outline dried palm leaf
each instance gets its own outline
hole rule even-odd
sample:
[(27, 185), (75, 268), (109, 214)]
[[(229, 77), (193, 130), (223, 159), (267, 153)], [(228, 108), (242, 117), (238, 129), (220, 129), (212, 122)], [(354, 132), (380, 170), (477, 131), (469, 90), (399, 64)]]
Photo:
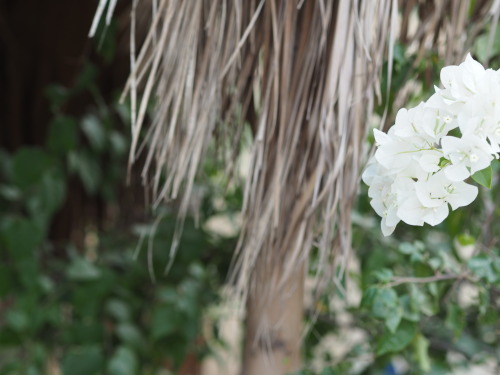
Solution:
[[(207, 1), (153, 0), (151, 26), (137, 56), (133, 34), (131, 40), (131, 74), (126, 87), (132, 103), (132, 134), (131, 163), (142, 149), (146, 154), (143, 179), (152, 183), (156, 201), (180, 199), (178, 228), (170, 254), (175, 254), (197, 172), (216, 133), (228, 135), (222, 143), (230, 146), (237, 153), (244, 124), (249, 122), (254, 135), (250, 171), (246, 183), (242, 211), (244, 219), (231, 278), (241, 294), (260, 295), (260, 303), (267, 303), (266, 296), (276, 296), (268, 289), (285, 287), (290, 276), (297, 278), (297, 270), (303, 274), (310, 250), (317, 247), (319, 256), (318, 281), (331, 279), (344, 269), (351, 240), (351, 209), (359, 184), (359, 172), (367, 152), (364, 143), (379, 84), (382, 64), (388, 54), (391, 71), (392, 50), (397, 34), (420, 51), (438, 46), (441, 37), (445, 40), (441, 53), (447, 62), (458, 61), (467, 45), (464, 40), (469, 14), (469, 1), (402, 1), (402, 17), (398, 12), (398, 2), (394, 0), (364, 1), (342, 1), (229, 0)], [(481, 21), (492, 15), (490, 2), (477, 0), (477, 8), (471, 15)], [(153, 117), (144, 138), (139, 137), (152, 99), (156, 103)], [(415, 7), (419, 13), (415, 32), (409, 33), (409, 18)], [(105, 11), (101, 5), (96, 18)], [(262, 279), (271, 281), (263, 286)]]
[[(366, 119), (373, 106), (373, 87), (377, 85), (390, 27), (394, 30), (397, 13), (396, 1), (365, 2), (285, 1), (190, 1), (161, 0), (152, 2), (153, 15), (152, 26), (136, 56), (135, 38), (131, 38), (131, 74), (126, 89), (132, 104), (132, 136), (131, 162), (137, 157), (138, 150), (147, 149), (143, 178), (148, 180), (151, 172), (156, 201), (180, 198), (179, 235), (186, 214), (197, 170), (216, 132), (229, 133), (236, 150), (245, 120), (250, 122), (254, 135), (251, 169), (246, 185), (243, 209), (244, 221), (233, 274), (240, 290), (247, 290), (258, 258), (262, 256), (269, 267), (281, 265), (284, 280), (297, 263), (305, 262), (315, 239), (323, 260), (333, 260), (332, 249), (348, 249), (350, 241), (350, 206), (357, 190), (359, 168), (363, 158), (362, 148), (367, 129)], [(158, 105), (151, 125), (140, 145), (140, 132), (152, 97)], [(173, 255), (178, 244), (178, 235), (171, 246)], [(96, 18), (105, 11), (102, 0)], [(132, 12), (133, 16), (138, 3), (134, 0)], [(132, 30), (136, 20), (132, 16)]]

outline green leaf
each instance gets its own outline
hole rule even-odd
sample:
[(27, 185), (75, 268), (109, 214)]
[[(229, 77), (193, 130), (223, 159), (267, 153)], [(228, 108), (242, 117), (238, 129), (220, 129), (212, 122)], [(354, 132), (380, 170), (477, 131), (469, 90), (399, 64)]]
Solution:
[(57, 84), (53, 84), (48, 86), (45, 90), (45, 94), (50, 104), (51, 109), (54, 113), (60, 110), (60, 109), (66, 102), (70, 96), (67, 88)]
[(49, 227), (54, 212), (63, 204), (66, 194), (66, 181), (62, 175), (51, 169), (50, 173), (45, 174), (37, 188), (27, 199), (26, 205), (33, 220), (43, 231)]
[(403, 242), (399, 245), (398, 250), (402, 253), (408, 255), (410, 255), (417, 251), (417, 250), (414, 245), (408, 242)]
[(415, 322), (419, 321), (420, 316), (420, 312), (418, 308), (412, 301), (409, 295), (403, 295), (400, 299), (400, 305), (402, 306), (403, 312), (403, 318), (407, 320)]
[(70, 350), (65, 356), (62, 363), (63, 375), (95, 375), (99, 374), (103, 364), (103, 356), (99, 347), (95, 346), (88, 346)]
[(369, 287), (364, 291), (361, 303), (361, 307), (364, 308), (369, 308), (372, 306), (376, 296), (378, 292), (378, 288), (373, 287)]
[(107, 302), (106, 306), (106, 310), (111, 316), (117, 320), (122, 322), (124, 321), (128, 321), (130, 318), (130, 309), (128, 305), (124, 302), (118, 299), (112, 299)]
[(446, 327), (452, 331), (455, 338), (458, 338), (462, 332), (465, 326), (465, 313), (463, 309), (459, 306), (455, 304), (448, 304), (447, 309), (447, 314), (445, 322)]
[(15, 201), (20, 200), (21, 196), (22, 198), (22, 193), (20, 189), (15, 186), (11, 185), (0, 185), (0, 196), (6, 200), (9, 201)]
[(123, 343), (133, 348), (138, 349), (144, 348), (144, 339), (139, 329), (135, 325), (124, 323), (117, 326), (116, 333), (117, 335)]
[(378, 290), (373, 302), (372, 311), (373, 315), (378, 318), (383, 318), (387, 327), (391, 332), (395, 332), (403, 316), (403, 310), (396, 292), (392, 289), (388, 288), (384, 288)]
[(395, 332), (399, 325), (403, 316), (404, 312), (402, 307), (398, 306), (394, 312), (386, 317), (385, 322), (386, 325), (390, 332)]
[(472, 245), (476, 242), (474, 237), (469, 234), (464, 233), (457, 236), (457, 239), (460, 245), (465, 246)]
[(102, 180), (102, 176), (101, 169), (95, 155), (82, 152), (75, 152), (70, 154), (69, 158), (70, 170), (77, 173), (81, 180), (84, 186), (87, 193), (92, 194), (96, 193)]
[(42, 178), (51, 165), (50, 159), (45, 152), (36, 148), (23, 148), (14, 155), (12, 167), (12, 174), (13, 182), (19, 187), (24, 190), (40, 182)]
[(411, 262), (415, 262), (422, 261), (423, 257), (422, 253), (425, 249), (425, 246), (422, 242), (418, 241), (412, 242), (414, 243), (403, 242), (399, 245), (398, 250), (402, 253), (406, 255), (409, 255), (410, 257)]
[(80, 73), (74, 86), (71, 90), (71, 94), (73, 95), (80, 92), (84, 90), (91, 89), (95, 84), (96, 79), (98, 74), (98, 70), (96, 66), (90, 63), (86, 63)]
[(76, 148), (78, 140), (77, 124), (74, 118), (67, 116), (57, 116), (50, 124), (47, 142), (48, 149), (58, 155), (64, 156), (66, 153)]
[(443, 157), (441, 157), (439, 161), (438, 167), (439, 166), (441, 168), (445, 167), (447, 165), (451, 164), (451, 161)]
[(29, 288), (33, 288), (37, 287), (39, 274), (38, 274), (37, 247), (39, 246), (43, 236), (39, 227), (31, 220), (23, 218), (15, 218), (5, 222), (0, 229), (0, 239), (3, 239), (7, 249), (14, 261), (14, 268), (19, 278), (24, 285)]
[(414, 284), (410, 284), (410, 291), (411, 301), (412, 305), (422, 313), (428, 316), (431, 316), (436, 313), (437, 306), (433, 306), (432, 302), (428, 294), (424, 293), (421, 288)]
[(42, 238), (42, 234), (39, 228), (30, 220), (23, 218), (16, 218), (6, 222), (2, 228), (0, 228), (0, 237), (3, 237), (8, 250), (9, 250), (11, 255), (16, 259), (21, 260), (19, 259), (33, 258), (36, 248), (39, 244)]
[(418, 333), (415, 338), (414, 342), (415, 350), (415, 355), (419, 364), (420, 369), (425, 372), (428, 372), (431, 368), (430, 358), (428, 352), (429, 342), (422, 334)]
[(72, 262), (70, 266), (67, 271), (67, 276), (71, 279), (77, 281), (88, 281), (98, 279), (100, 276), (100, 270), (90, 262), (83, 258), (75, 258)]
[(392, 312), (399, 303), (398, 297), (396, 293), (393, 289), (389, 288), (383, 288), (378, 290), (376, 294), (373, 302), (372, 311), (375, 317), (380, 318), (385, 318), (388, 314)]
[(21, 310), (13, 309), (11, 309), (7, 311), (6, 316), (5, 315), (7, 325), (11, 328), (18, 332), (21, 332), (25, 330), (29, 325), (29, 318), (25, 312)]
[(491, 188), (492, 180), (492, 169), (491, 164), (490, 166), (482, 170), (478, 171), (471, 176), (473, 180), (480, 184), (480, 185), (484, 186), (489, 189)]
[(388, 353), (393, 353), (401, 351), (411, 343), (415, 336), (417, 327), (416, 323), (405, 321), (403, 321), (399, 326), (396, 332), (392, 333), (388, 332), (381, 337), (378, 342), (376, 348), (376, 355), (382, 355)]
[(428, 260), (429, 267), (430, 266), (433, 270), (437, 270), (441, 268), (443, 263), (441, 259), (437, 257), (433, 257)]
[(156, 340), (164, 337), (174, 332), (178, 329), (183, 329), (184, 327), (179, 326), (180, 319), (178, 311), (174, 309), (170, 306), (159, 306), (153, 310), (152, 316), (151, 329), (151, 334), (153, 339)]
[(378, 270), (373, 273), (375, 278), (380, 282), (382, 283), (386, 283), (390, 282), (393, 276), (394, 276), (392, 271), (390, 269), (384, 268), (380, 270)]
[(126, 154), (128, 147), (127, 139), (120, 133), (117, 131), (112, 131), (110, 135), (111, 148), (113, 152), (116, 156), (122, 156)]
[(106, 135), (102, 125), (99, 119), (94, 115), (88, 114), (82, 121), (82, 129), (87, 138), (94, 149), (101, 151), (104, 149), (106, 141)]
[(108, 364), (108, 373), (111, 375), (135, 375), (137, 371), (138, 363), (136, 355), (133, 351), (126, 347), (123, 346), (118, 348), (112, 358)]
[(469, 259), (468, 264), (469, 269), (477, 276), (486, 280), (491, 283), (495, 282), (499, 276), (495, 270), (493, 266), (493, 261), (490, 257), (483, 255), (479, 255), (473, 257)]
[(15, 282), (15, 275), (14, 277), (15, 270), (13, 270), (10, 266), (2, 264), (0, 264), (0, 299), (2, 299), (8, 294), (12, 291), (13, 285)]

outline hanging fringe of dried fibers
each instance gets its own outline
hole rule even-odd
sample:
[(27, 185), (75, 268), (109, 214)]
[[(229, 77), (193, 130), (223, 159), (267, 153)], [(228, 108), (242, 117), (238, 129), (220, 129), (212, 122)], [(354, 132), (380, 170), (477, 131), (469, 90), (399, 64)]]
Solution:
[[(407, 6), (400, 18), (397, 0), (362, 1), (358, 0), (327, 1), (323, 0), (288, 1), (284, 0), (204, 0), (196, 1), (164, 0), (134, 1), (132, 9), (131, 72), (126, 88), (132, 107), (132, 134), (131, 163), (135, 160), (140, 150), (145, 150), (144, 180), (152, 184), (157, 202), (180, 198), (179, 223), (171, 254), (175, 253), (198, 169), (215, 134), (225, 134), (223, 145), (230, 144), (237, 154), (244, 122), (250, 123), (254, 138), (252, 147), (251, 166), (246, 184), (242, 212), (244, 218), (232, 275), (240, 292), (257, 292), (252, 283), (257, 273), (278, 270), (282, 281), (299, 265), (305, 263), (313, 246), (319, 251), (318, 280), (332, 279), (338, 271), (342, 271), (351, 240), (351, 207), (357, 191), (360, 167), (366, 156), (364, 141), (378, 88), (382, 63), (388, 55), (391, 68), (392, 51), (402, 19), (404, 25)], [(464, 29), (464, 7), (460, 1), (436, 1), (413, 1), (412, 6), (434, 5), (438, 15), (423, 17), (412, 40), (422, 47), (429, 43), (429, 32), (449, 23), (438, 21), (448, 14)], [(134, 19), (137, 6), (149, 6), (152, 13), (151, 26), (139, 49), (135, 46)], [(457, 30), (447, 29), (442, 33), (452, 46), (444, 52), (448, 60), (460, 55)], [(155, 103), (154, 115), (146, 132), (140, 133), (151, 101)], [(104, 13), (107, 0), (100, 0), (96, 20)], [(110, 1), (107, 15), (112, 12), (116, 2)], [(487, 8), (482, 17), (490, 15)]]

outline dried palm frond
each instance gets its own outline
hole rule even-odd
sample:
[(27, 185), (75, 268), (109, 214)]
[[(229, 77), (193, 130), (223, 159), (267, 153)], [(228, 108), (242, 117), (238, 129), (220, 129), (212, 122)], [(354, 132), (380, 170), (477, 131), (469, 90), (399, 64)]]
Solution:
[[(399, 17), (397, 0), (363, 1), (341, 1), (229, 0), (207, 1), (151, 0), (152, 18), (151, 27), (137, 54), (134, 34), (131, 39), (131, 73), (126, 89), (132, 104), (132, 163), (140, 150), (147, 149), (143, 178), (152, 183), (156, 200), (180, 199), (179, 227), (171, 248), (174, 254), (188, 207), (195, 177), (215, 133), (227, 134), (236, 156), (244, 122), (250, 123), (254, 137), (250, 172), (246, 184), (242, 210), (244, 220), (232, 274), (239, 291), (252, 291), (255, 273), (279, 271), (278, 285), (306, 260), (313, 246), (319, 249), (319, 278), (330, 278), (340, 269), (350, 246), (351, 207), (357, 191), (360, 169), (366, 153), (363, 143), (368, 129), (368, 120), (373, 108), (383, 60), (388, 53), (390, 72), (392, 48), (399, 27), (401, 40), (416, 44), (419, 51), (436, 46), (438, 38), (444, 39), (442, 55), (447, 62), (458, 61), (467, 47), (464, 38), (469, 18), (476, 17), (476, 25), (495, 14), (490, 1), (478, 1), (471, 14), (469, 1), (446, 0), (401, 2), (403, 11)], [(140, 133), (152, 98), (156, 104), (154, 116), (144, 138), (140, 142)], [(408, 33), (410, 13), (415, 9), (419, 11), (416, 32)], [(101, 0), (97, 17), (104, 12), (105, 0)], [(132, 16), (138, 2), (133, 0)]]
[[(363, 2), (341, 1), (191, 1), (160, 0), (152, 2), (153, 16), (151, 28), (137, 56), (132, 38), (132, 71), (127, 86), (133, 113), (131, 162), (146, 144), (147, 151), (143, 177), (149, 180), (151, 171), (156, 200), (181, 198), (178, 234), (187, 211), (196, 173), (214, 135), (221, 127), (228, 130), (236, 150), (245, 120), (251, 124), (254, 136), (251, 165), (242, 208), (244, 220), (234, 271), (240, 290), (248, 290), (248, 283), (258, 258), (263, 257), (268, 267), (281, 267), (285, 279), (297, 263), (304, 262), (316, 239), (323, 265), (332, 260), (332, 249), (348, 249), (350, 242), (350, 207), (357, 191), (358, 173), (363, 157), (362, 148), (367, 129), (366, 119), (373, 106), (373, 87), (377, 84), (391, 24), (391, 8), (394, 20), (397, 13), (396, 1)], [(154, 117), (145, 138), (139, 143), (139, 135), (152, 97), (157, 104)], [(171, 246), (174, 253), (178, 243), (178, 235)], [(139, 102), (137, 92), (140, 87), (142, 97)]]

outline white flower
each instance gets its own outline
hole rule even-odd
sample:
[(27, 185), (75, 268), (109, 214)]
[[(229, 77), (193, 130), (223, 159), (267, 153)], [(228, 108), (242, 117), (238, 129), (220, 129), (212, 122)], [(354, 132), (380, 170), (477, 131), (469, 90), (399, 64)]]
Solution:
[(435, 150), (430, 150), (426, 151), (423, 151), (418, 159), (419, 165), (423, 171), (428, 172), (436, 172), (440, 169), (439, 164), (442, 156), (442, 152)]
[(426, 207), (437, 207), (443, 204), (450, 204), (453, 210), (471, 203), (477, 197), (478, 189), (476, 186), (470, 185), (462, 181), (452, 181), (447, 178), (443, 170), (431, 176), (427, 181), (418, 181), (415, 185), (416, 194), (422, 204)]
[(443, 137), (441, 141), (443, 152), (445, 157), (450, 160), (452, 164), (445, 167), (444, 171), (447, 177), (452, 181), (461, 181), (478, 171), (488, 167), (493, 159), (490, 146), (487, 142), (472, 134), (468, 134), (460, 138), (449, 136)]
[(371, 186), (374, 179), (382, 174), (385, 174), (383, 170), (384, 168), (378, 163), (374, 157), (371, 157), (368, 162), (366, 167), (362, 175), (362, 179), (365, 184), (369, 186)]
[(422, 202), (419, 196), (419, 192), (417, 188), (420, 188), (422, 184), (428, 184), (428, 181), (423, 182), (417, 181), (405, 187), (405, 194), (401, 196), (398, 207), (397, 215), (401, 220), (410, 225), (421, 226), (426, 222), (432, 225), (435, 225), (441, 222), (448, 214), (448, 209), (446, 203), (440, 201)]
[(408, 110), (404, 108), (399, 110), (396, 117), (395, 124), (390, 130), (389, 134), (392, 132), (399, 137), (409, 141), (417, 148), (429, 148), (433, 145), (439, 142), (440, 138), (458, 126), (455, 115), (448, 110), (447, 106), (441, 97), (435, 94), (427, 103), (422, 102), (417, 106)]
[(412, 225), (421, 226), (425, 223), (432, 225), (436, 225), (442, 222), (447, 217), (449, 212), (447, 204), (441, 204), (435, 207), (427, 207), (419, 200), (417, 195), (415, 194), (407, 198), (400, 206), (397, 213), (400, 218), (406, 223)]
[(399, 202), (397, 214), (399, 218), (408, 224), (420, 226), (427, 223), (433, 226), (439, 224), (448, 216), (449, 212), (448, 204), (450, 204), (453, 210), (459, 207), (465, 206), (469, 204), (477, 197), (478, 191), (477, 187), (465, 183), (461, 181), (457, 182), (450, 181), (445, 175), (443, 170), (431, 176), (428, 180), (418, 181), (414, 183), (413, 189), (409, 189), (405, 197)]
[(385, 236), (391, 235), (400, 219), (396, 216), (397, 208), (397, 196), (391, 189), (394, 179), (389, 176), (378, 176), (373, 179), (369, 189), (368, 194), (371, 199), (370, 203), (372, 207), (382, 219), (381, 226), (382, 231)]
[(491, 147), (493, 152), (497, 154), (500, 153), (500, 120), (495, 122), (493, 121), (490, 123), (486, 132), (487, 139), (489, 140)]
[(441, 81), (445, 89), (439, 92), (446, 100), (457, 101), (464, 101), (466, 98), (478, 93), (481, 86), (484, 85), (487, 79), (484, 67), (478, 62), (472, 58), (470, 54), (468, 54), (464, 62), (458, 66), (449, 66), (442, 69), (440, 75)]
[(376, 129), (373, 131), (378, 148), (375, 154), (375, 159), (384, 167), (394, 173), (398, 173), (406, 169), (412, 161), (413, 157), (412, 153), (418, 150), (414, 148), (412, 144), (408, 143), (393, 135), (386, 134)]
[(439, 116), (440, 111), (426, 106), (424, 102), (411, 110), (402, 109), (397, 113), (395, 124), (386, 134), (378, 130), (373, 130), (378, 147), (375, 156), (376, 160), (388, 170), (396, 174), (402, 174), (407, 177), (420, 178), (431, 172), (439, 171), (439, 162), (442, 155), (441, 151), (436, 148), (441, 137), (451, 129), (457, 126), (453, 116), (449, 114)]
[(426, 133), (433, 138), (434, 142), (439, 143), (440, 139), (454, 129), (458, 127), (457, 115), (460, 113), (457, 106), (446, 104), (442, 96), (437, 93), (429, 98), (425, 105), (427, 109), (427, 116), (423, 124), (423, 128)]
[[(460, 66), (451, 66), (441, 69), (441, 79), (445, 89), (436, 88), (436, 93), (430, 97), (428, 101), (408, 110), (404, 108), (398, 111), (394, 124), (386, 134), (374, 129), (377, 149), (363, 175), (363, 180), (369, 187), (368, 193), (371, 205), (381, 218), (381, 228), (384, 235), (390, 235), (401, 220), (410, 225), (439, 224), (449, 215), (449, 204), (453, 210), (471, 203), (477, 197), (478, 188), (462, 181), (473, 174), (489, 166), (494, 156), (498, 158), (500, 153), (500, 71), (486, 70), (469, 55)], [(449, 135), (460, 130), (461, 138)]]

